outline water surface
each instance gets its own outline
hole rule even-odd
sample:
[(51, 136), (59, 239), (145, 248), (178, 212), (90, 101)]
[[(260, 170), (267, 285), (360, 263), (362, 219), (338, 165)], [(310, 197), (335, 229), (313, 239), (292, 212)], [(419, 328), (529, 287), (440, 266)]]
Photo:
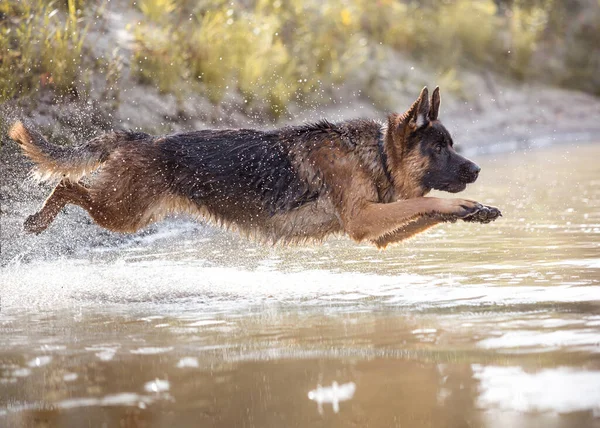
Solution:
[(416, 427), (600, 427), (600, 146), (591, 144), (487, 156), (476, 159), (483, 169), (480, 180), (460, 195), (501, 207), (504, 217), (488, 226), (459, 223), (438, 227), (404, 244), (382, 251), (338, 237), (319, 245), (284, 248), (257, 245), (232, 234), (184, 220), (162, 223), (155, 233), (143, 234), (123, 244), (90, 249), (52, 261), (10, 262), (0, 275), (0, 426), (121, 426), (284, 427), (303, 426)]

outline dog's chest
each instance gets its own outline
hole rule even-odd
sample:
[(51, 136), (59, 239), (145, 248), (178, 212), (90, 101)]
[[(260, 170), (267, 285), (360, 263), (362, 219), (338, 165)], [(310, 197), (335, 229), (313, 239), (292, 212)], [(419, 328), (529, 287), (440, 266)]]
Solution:
[(376, 184), (377, 191), (378, 195), (378, 201), (381, 203), (388, 203), (396, 201), (396, 193), (394, 187), (386, 180), (379, 180)]

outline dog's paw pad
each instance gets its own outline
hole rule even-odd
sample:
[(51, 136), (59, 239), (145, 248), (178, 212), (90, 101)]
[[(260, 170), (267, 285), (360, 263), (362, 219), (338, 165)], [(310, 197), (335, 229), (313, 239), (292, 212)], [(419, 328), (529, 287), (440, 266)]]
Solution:
[(488, 223), (497, 219), (498, 217), (502, 216), (501, 212), (498, 208), (490, 206), (483, 205), (475, 212), (465, 217), (463, 220), (469, 222)]

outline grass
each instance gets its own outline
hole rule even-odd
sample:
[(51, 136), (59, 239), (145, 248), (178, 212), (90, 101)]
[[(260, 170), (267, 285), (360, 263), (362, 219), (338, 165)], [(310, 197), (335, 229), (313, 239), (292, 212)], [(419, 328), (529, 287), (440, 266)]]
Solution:
[(180, 8), (174, 9), (172, 0), (143, 0), (138, 7), (150, 19), (136, 33), (137, 46), (135, 60), (140, 81), (155, 84), (164, 92), (174, 92), (183, 85), (205, 93), (217, 105), (228, 91), (235, 90), (242, 94), (247, 105), (266, 103), (272, 116), (280, 115), (292, 99), (312, 103), (326, 101), (323, 92), (343, 81), (360, 67), (377, 67), (367, 62), (371, 50), (378, 45), (390, 46), (434, 67), (447, 80), (456, 75), (455, 70), (467, 66), (484, 67), (522, 79), (527, 76), (530, 58), (535, 49), (541, 26), (533, 24), (543, 18), (544, 10), (539, 8), (520, 8), (515, 3), (510, 20), (499, 16), (496, 3), (492, 0), (435, 2), (428, 5), (392, 0), (359, 0), (336, 2), (328, 0), (258, 0), (254, 2), (206, 2), (202, 8), (192, 1), (183, 1)]
[[(178, 14), (168, 8), (161, 13), (151, 13), (154, 21), (136, 31), (137, 48), (134, 56), (135, 72), (141, 81), (147, 83), (153, 82), (163, 92), (176, 92), (181, 85), (194, 88), (203, 93), (215, 104), (221, 102), (228, 91), (235, 90), (242, 94), (248, 107), (265, 102), (272, 116), (279, 116), (292, 99), (309, 99), (322, 86), (343, 81), (349, 71), (361, 64), (365, 49), (353, 33), (359, 22), (352, 22), (346, 9), (339, 10), (332, 4), (324, 8), (315, 2), (304, 4), (260, 1), (251, 9), (232, 6), (228, 3), (190, 12), (184, 6)], [(141, 11), (154, 10), (165, 0), (147, 0), (139, 6)], [(190, 15), (182, 26), (182, 14)]]
[(0, 5), (0, 102), (22, 96), (44, 87), (51, 88), (60, 94), (75, 94), (81, 82), (82, 72), (81, 68), (83, 47), (86, 31), (79, 22), (80, 16), (76, 7), (76, 0), (66, 0), (64, 4), (59, 4), (42, 0), (24, 0), (19, 2), (5, 1)]
[[(240, 96), (246, 109), (279, 117), (291, 102), (316, 104), (330, 102), (331, 90), (359, 73), (366, 74), (368, 82), (377, 79), (381, 46), (401, 52), (437, 71), (440, 80), (456, 92), (461, 92), (460, 69), (487, 70), (519, 80), (540, 79), (600, 94), (599, 63), (600, 13), (590, 5), (592, 0), (572, 0), (582, 8), (568, 7), (554, 0), (449, 0), (442, 2), (430, 0), (286, 0), (138, 0), (131, 3), (146, 17), (134, 29), (135, 47), (130, 63), (132, 73), (139, 81), (181, 98), (191, 91), (203, 94), (215, 104), (220, 104), (231, 92)], [(6, 0), (0, 3), (0, 101), (21, 97), (41, 89), (49, 89), (58, 94), (76, 94), (78, 89), (86, 86), (86, 73), (93, 72), (85, 61), (87, 28), (95, 15), (92, 10), (105, 2), (80, 0)], [(117, 88), (121, 63), (99, 67), (108, 69), (111, 81), (106, 87)], [(382, 94), (369, 93), (369, 83), (363, 94), (374, 98)], [(577, 10), (595, 10), (582, 18)]]

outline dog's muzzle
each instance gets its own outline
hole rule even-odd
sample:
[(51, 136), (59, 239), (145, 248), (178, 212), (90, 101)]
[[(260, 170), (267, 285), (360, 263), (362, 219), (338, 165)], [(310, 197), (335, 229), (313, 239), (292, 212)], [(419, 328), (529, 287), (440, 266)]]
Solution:
[(464, 163), (460, 166), (459, 172), (459, 176), (462, 182), (467, 184), (472, 183), (476, 181), (481, 170), (481, 168), (476, 164), (472, 162)]

